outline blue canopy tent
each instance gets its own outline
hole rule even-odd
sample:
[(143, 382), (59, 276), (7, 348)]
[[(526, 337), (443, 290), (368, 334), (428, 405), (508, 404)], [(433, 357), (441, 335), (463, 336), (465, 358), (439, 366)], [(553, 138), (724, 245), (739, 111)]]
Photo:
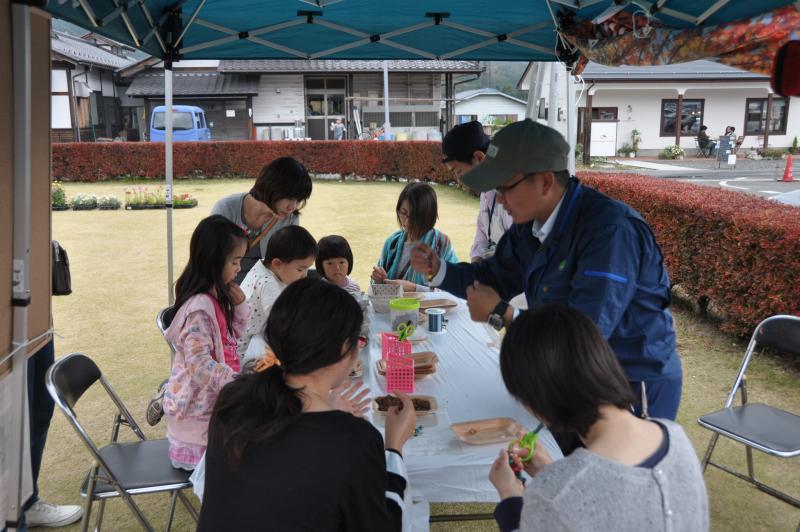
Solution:
[[(643, 12), (662, 25), (675, 29), (717, 25), (750, 18), (793, 3), (792, 0), (544, 0), (526, 2), (471, 0), (177, 0), (43, 0), (13, 3), (14, 165), (13, 326), (15, 351), (1, 359), (13, 358), (14, 397), (25, 396), (25, 361), (28, 355), (27, 309), (30, 302), (29, 281), (31, 116), (31, 60), (30, 9), (36, 7), (102, 35), (130, 45), (165, 61), (166, 109), (171, 110), (171, 62), (186, 59), (451, 59), (510, 61), (543, 61), (574, 60), (576, 52), (557, 36), (563, 16), (601, 22), (620, 12)], [(12, 418), (15, 447), (10, 454), (11, 504), (19, 512), (23, 463), (23, 426), (25, 402), (21, 401)], [(170, 298), (172, 289), (172, 118), (168, 111), (166, 123), (166, 176), (168, 271)], [(16, 520), (9, 520), (9, 528), (16, 527)]]

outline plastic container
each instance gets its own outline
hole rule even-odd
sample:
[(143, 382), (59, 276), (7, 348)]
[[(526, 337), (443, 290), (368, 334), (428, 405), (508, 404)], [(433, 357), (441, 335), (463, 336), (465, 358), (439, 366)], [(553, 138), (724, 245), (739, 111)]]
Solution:
[(381, 314), (389, 313), (389, 301), (393, 299), (402, 298), (403, 296), (403, 290), (401, 285), (397, 284), (371, 284), (369, 288), (368, 296), (375, 312)]
[(389, 302), (391, 329), (393, 332), (397, 330), (400, 324), (410, 322), (416, 328), (418, 320), (420, 305), (420, 300), (409, 298), (401, 298), (399, 299), (393, 299)]

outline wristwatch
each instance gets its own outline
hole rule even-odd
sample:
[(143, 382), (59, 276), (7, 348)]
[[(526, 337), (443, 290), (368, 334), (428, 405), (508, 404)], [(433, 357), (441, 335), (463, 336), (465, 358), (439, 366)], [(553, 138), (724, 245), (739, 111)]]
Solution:
[(509, 303), (501, 300), (491, 313), (489, 315), (487, 320), (490, 326), (499, 331), (505, 326), (505, 320), (504, 316), (509, 307)]

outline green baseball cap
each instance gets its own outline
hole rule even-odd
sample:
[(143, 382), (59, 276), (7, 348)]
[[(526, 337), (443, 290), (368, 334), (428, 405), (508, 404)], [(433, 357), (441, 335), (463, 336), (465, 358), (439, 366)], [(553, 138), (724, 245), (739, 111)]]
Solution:
[(461, 179), (464, 184), (476, 191), (485, 192), (496, 188), (518, 173), (528, 174), (538, 172), (567, 170), (570, 147), (562, 135), (557, 131), (530, 119), (526, 119), (511, 124), (497, 132), (487, 148), (485, 160), (463, 175)]

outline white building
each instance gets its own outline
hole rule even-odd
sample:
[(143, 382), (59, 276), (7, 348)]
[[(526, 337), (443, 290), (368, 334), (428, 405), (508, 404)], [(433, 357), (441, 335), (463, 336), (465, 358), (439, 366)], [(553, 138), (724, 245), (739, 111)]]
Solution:
[(463, 91), (456, 94), (455, 113), (457, 124), (476, 120), (485, 125), (492, 125), (512, 122), (524, 119), (526, 108), (526, 102), (520, 99), (511, 96), (493, 88), (483, 88), (474, 90)]
[[(696, 153), (696, 134), (704, 124), (710, 137), (715, 138), (723, 134), (727, 126), (733, 126), (737, 136), (743, 136), (742, 149), (783, 148), (791, 146), (795, 136), (800, 137), (800, 103), (797, 98), (783, 98), (772, 94), (768, 77), (740, 70), (710, 61), (695, 61), (681, 64), (640, 67), (609, 67), (590, 63), (582, 74), (584, 84), (575, 86), (579, 110), (578, 142), (586, 145), (587, 123), (585, 119), (587, 106), (592, 110), (592, 141), (597, 145), (597, 131), (613, 132), (615, 149), (631, 141), (631, 132), (635, 129), (641, 133), (638, 155), (655, 155), (666, 147), (679, 143), (690, 157)], [(519, 88), (527, 89), (535, 77), (536, 68), (529, 66), (518, 84)], [(541, 95), (544, 102), (539, 108), (543, 109), (548, 97), (548, 76), (545, 80)], [(675, 117), (679, 103), (682, 110), (679, 131), (675, 129)], [(770, 128), (765, 127), (768, 111)]]

